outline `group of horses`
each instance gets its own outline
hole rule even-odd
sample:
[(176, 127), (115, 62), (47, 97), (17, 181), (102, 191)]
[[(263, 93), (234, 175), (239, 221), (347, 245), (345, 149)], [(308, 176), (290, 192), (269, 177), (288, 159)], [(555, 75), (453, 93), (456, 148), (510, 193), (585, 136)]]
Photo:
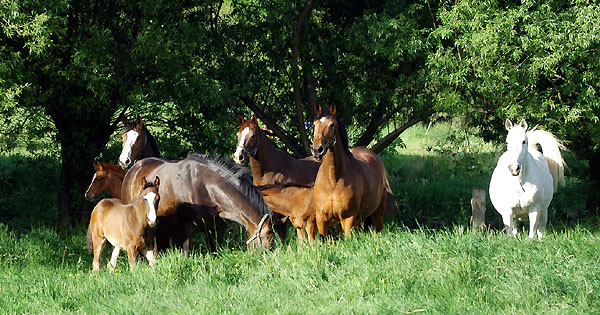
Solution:
[[(193, 154), (180, 161), (166, 160), (161, 157), (154, 139), (140, 118), (133, 122), (123, 118), (122, 150), (118, 160), (119, 165), (94, 162), (95, 174), (84, 196), (91, 201), (106, 190), (113, 197), (101, 200), (93, 210), (87, 234), (88, 248), (94, 252), (94, 271), (102, 268), (99, 259), (106, 239), (115, 247), (110, 263), (113, 268), (121, 248), (127, 250), (131, 265), (140, 252), (153, 264), (157, 250), (173, 245), (180, 246), (187, 255), (190, 251), (194, 234), (198, 230), (206, 232), (212, 252), (222, 240), (226, 220), (234, 221), (245, 227), (248, 233), (247, 245), (251, 249), (267, 249), (272, 247), (275, 234), (285, 234), (285, 223), (288, 218), (297, 231), (299, 242), (315, 239), (316, 231), (323, 236), (328, 235), (330, 225), (340, 224), (345, 236), (350, 235), (352, 228), (360, 225), (371, 226), (377, 231), (382, 230), (385, 211), (393, 203), (393, 196), (383, 162), (376, 154), (365, 148), (349, 148), (345, 127), (336, 119), (336, 109), (333, 105), (329, 108), (317, 108), (318, 116), (314, 123), (313, 157), (297, 159), (277, 148), (264, 130), (260, 128), (256, 116), (246, 120), (238, 115), (237, 147), (232, 161)], [(146, 197), (149, 188), (156, 189), (154, 198)], [(242, 165), (250, 163), (252, 177)]]
[[(251, 250), (272, 248), (275, 235), (285, 233), (285, 223), (288, 218), (297, 231), (298, 242), (313, 241), (317, 232), (323, 236), (328, 235), (330, 226), (339, 224), (347, 238), (356, 226), (371, 227), (378, 232), (383, 228), (384, 216), (395, 204), (384, 164), (378, 155), (363, 147), (349, 148), (345, 126), (336, 116), (336, 106), (327, 108), (317, 106), (311, 157), (298, 159), (279, 149), (258, 122), (256, 116), (246, 120), (238, 115), (237, 146), (232, 161), (195, 154), (178, 161), (164, 159), (160, 156), (156, 142), (140, 118), (132, 123), (123, 117), (122, 151), (118, 160), (119, 165), (94, 162), (95, 174), (85, 196), (90, 201), (106, 190), (113, 198), (101, 200), (93, 210), (87, 235), (88, 246), (94, 253), (93, 270), (99, 270), (101, 266), (99, 259), (106, 239), (115, 247), (109, 264), (114, 268), (120, 249), (127, 249), (131, 267), (139, 252), (154, 265), (157, 250), (173, 245), (181, 247), (187, 255), (190, 251), (195, 231), (204, 231), (212, 252), (223, 239), (225, 220), (234, 221), (245, 227), (248, 233), (247, 245)], [(564, 148), (554, 136), (541, 130), (528, 130), (524, 120), (517, 126), (506, 120), (508, 151), (500, 159), (490, 182), (490, 199), (503, 218), (506, 232), (516, 236), (515, 219), (530, 219), (530, 237), (541, 237), (547, 221), (547, 209), (558, 183), (564, 185), (564, 162), (559, 151)], [(537, 151), (536, 144), (542, 145), (544, 155)], [(247, 162), (250, 166), (252, 178), (244, 166)]]

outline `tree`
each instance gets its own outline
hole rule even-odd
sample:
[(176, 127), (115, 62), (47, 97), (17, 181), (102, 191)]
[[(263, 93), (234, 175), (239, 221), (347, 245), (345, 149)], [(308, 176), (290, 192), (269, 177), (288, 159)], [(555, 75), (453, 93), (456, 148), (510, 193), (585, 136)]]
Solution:
[(188, 21), (201, 18), (186, 1), (177, 2), (85, 1), (2, 1), (0, 16), (3, 26), (3, 33), (0, 39), (2, 106), (6, 113), (14, 117), (15, 112), (39, 112), (50, 119), (60, 145), (61, 167), (59, 183), (59, 224), (71, 218), (76, 210), (90, 209), (90, 205), (84, 202), (82, 189), (88, 184), (91, 163), (105, 145), (117, 125), (118, 119), (132, 104), (162, 103), (172, 89), (167, 87), (179, 82), (176, 78), (187, 58), (186, 49), (190, 36), (200, 34), (195, 30), (191, 30)]
[(589, 160), (589, 179), (593, 186), (587, 209), (593, 214), (599, 214), (600, 196), (600, 173), (596, 171), (600, 166), (600, 130), (598, 123), (600, 116), (600, 38), (597, 31), (600, 26), (600, 6), (581, 1), (553, 1), (538, 3), (530, 1), (517, 2), (481, 1), (460, 1), (455, 5), (444, 7), (439, 12), (440, 24), (432, 34), (432, 41), (437, 43), (436, 51), (429, 56), (427, 63), (433, 78), (435, 104), (440, 111), (463, 115), (474, 125), (478, 125), (484, 138), (498, 140), (505, 136), (502, 123), (507, 117), (517, 120), (525, 117), (531, 126), (539, 125), (556, 134), (567, 142), (567, 146), (582, 158)]

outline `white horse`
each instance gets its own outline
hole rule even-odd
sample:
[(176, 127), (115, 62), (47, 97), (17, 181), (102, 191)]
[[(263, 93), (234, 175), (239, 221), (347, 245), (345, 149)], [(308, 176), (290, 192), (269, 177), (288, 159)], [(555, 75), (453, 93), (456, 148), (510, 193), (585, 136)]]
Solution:
[[(490, 200), (497, 211), (502, 217), (506, 233), (510, 235), (516, 236), (517, 230), (513, 219), (525, 220), (529, 219), (530, 225), (529, 238), (537, 237), (541, 239), (546, 227), (547, 219), (547, 209), (559, 184), (564, 187), (564, 171), (565, 163), (561, 155), (560, 150), (565, 148), (551, 133), (540, 130), (527, 131), (527, 124), (523, 118), (519, 125), (514, 125), (508, 118), (504, 124), (508, 132), (506, 140), (507, 150), (500, 158), (491, 178), (489, 189)], [(543, 154), (537, 150), (537, 144), (541, 145)]]

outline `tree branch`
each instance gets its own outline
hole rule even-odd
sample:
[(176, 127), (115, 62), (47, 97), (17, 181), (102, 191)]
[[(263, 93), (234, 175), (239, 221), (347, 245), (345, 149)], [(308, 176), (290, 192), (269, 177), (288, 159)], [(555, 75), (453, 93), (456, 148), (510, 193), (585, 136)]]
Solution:
[(300, 29), (306, 19), (311, 11), (314, 0), (308, 0), (299, 16), (298, 20), (294, 27), (292, 54), (292, 65), (293, 87), (294, 97), (296, 108), (296, 118), (300, 136), (300, 140), (305, 152), (310, 152), (310, 146), (304, 123), (303, 105), (300, 92), (299, 61), (298, 63)]
[(426, 116), (417, 115), (413, 114), (409, 118), (404, 124), (393, 131), (386, 136), (374, 145), (371, 149), (374, 152), (378, 154), (389, 145), (403, 132), (410, 127), (423, 120)]
[(278, 138), (282, 140), (286, 147), (292, 151), (293, 155), (299, 158), (308, 156), (303, 152), (301, 147), (300, 147), (288, 136), (285, 133), (277, 124), (274, 120), (273, 120), (259, 107), (248, 97), (241, 97), (242, 102), (252, 110), (257, 116)]

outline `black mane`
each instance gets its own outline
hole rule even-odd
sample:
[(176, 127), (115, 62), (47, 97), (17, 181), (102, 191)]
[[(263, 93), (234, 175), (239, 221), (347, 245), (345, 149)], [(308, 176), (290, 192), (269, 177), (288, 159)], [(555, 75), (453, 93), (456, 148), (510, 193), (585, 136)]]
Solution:
[(217, 157), (210, 157), (200, 154), (192, 153), (185, 159), (191, 159), (207, 166), (211, 170), (219, 174), (229, 182), (240, 189), (240, 190), (250, 203), (259, 211), (260, 215), (268, 214), (272, 215), (271, 210), (264, 200), (261, 192), (252, 183), (252, 179), (250, 175), (250, 171), (246, 168), (226, 159)]

